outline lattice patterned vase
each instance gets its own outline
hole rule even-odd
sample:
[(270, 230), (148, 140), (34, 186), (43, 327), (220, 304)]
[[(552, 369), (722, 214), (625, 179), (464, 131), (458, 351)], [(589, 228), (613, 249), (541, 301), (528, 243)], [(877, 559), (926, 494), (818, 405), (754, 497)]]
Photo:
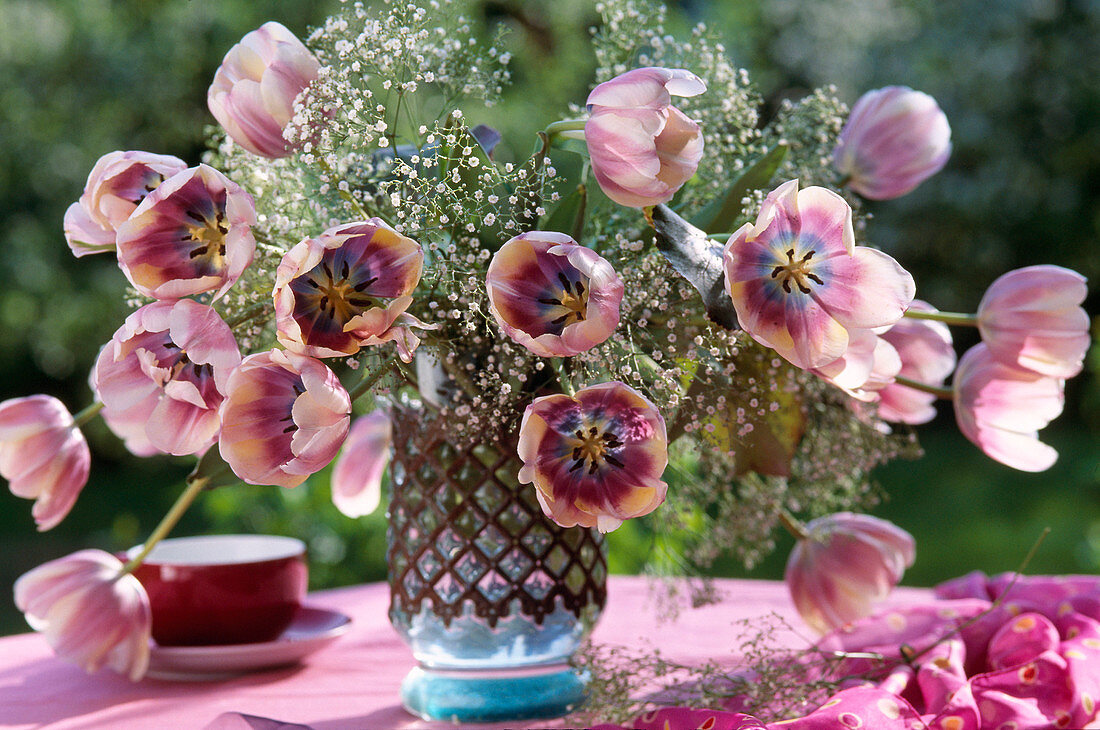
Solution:
[(584, 679), (567, 664), (605, 604), (607, 567), (602, 535), (593, 530), (560, 527), (543, 516), (532, 485), (519, 485), (515, 435), (463, 449), (452, 447), (442, 423), (424, 421), (423, 414), (406, 411), (394, 414), (393, 493), (389, 512), (388, 559), (391, 596), (389, 619), (411, 647), (418, 664), (402, 684), (402, 699), (407, 709), (423, 718), (465, 721), (515, 720), (564, 715), (583, 700)]

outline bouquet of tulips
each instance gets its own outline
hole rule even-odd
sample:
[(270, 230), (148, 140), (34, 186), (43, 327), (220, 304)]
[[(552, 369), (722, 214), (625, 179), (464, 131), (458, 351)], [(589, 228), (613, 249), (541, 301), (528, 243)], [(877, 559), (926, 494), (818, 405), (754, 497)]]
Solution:
[[(603, 22), (595, 36), (598, 82), (572, 117), (531, 130), (529, 140), (506, 140), (489, 124), (468, 125), (464, 103), (487, 114), (510, 74), (500, 39), (477, 38), (459, 0), (392, 5), (377, 13), (351, 4), (302, 41), (277, 22), (265, 23), (229, 51), (208, 92), (209, 109), (220, 126), (201, 165), (146, 151), (112, 151), (99, 159), (63, 224), (73, 255), (115, 255), (136, 308), (101, 351), (90, 376), (95, 402), (75, 416), (52, 396), (36, 395), (0, 403), (0, 470), (17, 496), (29, 498), (40, 530), (60, 523), (87, 481), (91, 456), (79, 426), (98, 413), (135, 455), (193, 455), (199, 461), (177, 505), (129, 563), (97, 549), (78, 552), (29, 571), (15, 584), (15, 601), (58, 651), (92, 671), (106, 665), (136, 680), (148, 666), (149, 604), (132, 571), (202, 490), (233, 481), (295, 488), (335, 459), (332, 498), (349, 516), (375, 509), (390, 442), (388, 404), (415, 402), (448, 422), (456, 444), (518, 429), (519, 481), (533, 488), (547, 516), (560, 524), (610, 531), (665, 504), (661, 528), (697, 537), (698, 557), (728, 546), (750, 561), (769, 548), (773, 528), (783, 524), (800, 538), (787, 572), (795, 604), (811, 625), (823, 631), (865, 614), (896, 584), (914, 556), (913, 538), (888, 522), (846, 511), (867, 501), (867, 471), (909, 446), (888, 424), (921, 424), (934, 417), (937, 397), (952, 400), (961, 431), (990, 457), (1021, 470), (1046, 470), (1057, 455), (1036, 433), (1063, 410), (1064, 380), (1079, 372), (1088, 343), (1084, 277), (1053, 265), (1011, 271), (990, 285), (974, 314), (946, 313), (919, 299), (914, 279), (895, 258), (866, 244), (861, 199), (888, 200), (907, 193), (945, 166), (951, 149), (948, 120), (930, 96), (901, 86), (869, 91), (850, 110), (827, 89), (785, 106), (764, 125), (757, 93), (704, 29), (679, 42), (663, 32), (663, 10), (632, 0), (600, 3)], [(977, 326), (983, 339), (957, 362), (948, 325)], [(664, 481), (671, 460), (697, 476)], [(530, 140), (535, 154), (501, 160)]]

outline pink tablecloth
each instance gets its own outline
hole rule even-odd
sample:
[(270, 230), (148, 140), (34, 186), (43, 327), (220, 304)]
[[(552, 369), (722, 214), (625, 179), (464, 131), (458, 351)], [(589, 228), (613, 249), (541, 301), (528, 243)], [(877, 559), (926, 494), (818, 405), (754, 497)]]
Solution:
[[(412, 656), (385, 619), (389, 592), (381, 583), (310, 594), (308, 604), (340, 610), (353, 618), (352, 630), (334, 643), (307, 658), (301, 666), (266, 671), (217, 682), (172, 682), (148, 679), (134, 684), (106, 670), (91, 677), (75, 666), (55, 658), (41, 636), (27, 634), (0, 639), (0, 727), (117, 730), (163, 728), (200, 730), (222, 712), (233, 711), (310, 725), (317, 730), (444, 728), (450, 724), (425, 722), (408, 715), (399, 704), (398, 693), (401, 680), (413, 665)], [(741, 631), (736, 622), (774, 612), (801, 627), (781, 582), (718, 580), (722, 602), (698, 609), (685, 608), (674, 622), (661, 624), (644, 578), (612, 576), (609, 588), (609, 604), (593, 637), (598, 641), (635, 647), (656, 647), (669, 657), (688, 661), (730, 656), (731, 646)], [(900, 604), (928, 597), (928, 591), (901, 588), (891, 600)], [(790, 632), (781, 638), (792, 646), (806, 645), (810, 636), (808, 629), (803, 636)], [(538, 727), (555, 727), (561, 723), (537, 721)]]

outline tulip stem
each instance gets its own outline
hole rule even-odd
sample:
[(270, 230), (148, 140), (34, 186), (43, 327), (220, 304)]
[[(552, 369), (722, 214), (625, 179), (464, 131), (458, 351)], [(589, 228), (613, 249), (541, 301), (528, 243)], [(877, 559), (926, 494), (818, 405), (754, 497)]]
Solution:
[(226, 321), (226, 324), (232, 329), (264, 314), (268, 307), (268, 303), (262, 302), (253, 305), (241, 312), (235, 317)]
[(946, 312), (932, 312), (910, 309), (905, 312), (905, 316), (913, 319), (937, 321), (950, 325), (965, 326), (978, 327), (977, 315), (973, 314)]
[(940, 386), (935, 386), (910, 379), (900, 375), (895, 377), (895, 383), (907, 387), (934, 395), (941, 399), (952, 400), (954, 396), (954, 392), (953, 388)]
[(801, 541), (809, 538), (809, 534), (803, 523), (793, 516), (785, 509), (780, 506), (778, 514), (779, 521), (788, 532), (797, 540)]
[(152, 550), (175, 526), (181, 517), (212, 479), (209, 475), (204, 477), (188, 477), (187, 482), (187, 487), (153, 531), (142, 547), (141, 551), (124, 565), (122, 575), (129, 574), (139, 567)]
[(553, 366), (558, 376), (559, 384), (563, 392), (570, 397), (574, 397), (577, 392), (571, 378), (572, 372), (571, 360), (563, 358), (552, 358)]
[(94, 402), (77, 413), (74, 417), (74, 426), (78, 429), (93, 419), (103, 409), (104, 404), (100, 402)]
[(393, 369), (395, 362), (398, 358), (398, 354), (394, 353), (377, 367), (369, 372), (364, 374), (363, 378), (349, 390), (349, 394), (350, 398), (353, 402), (370, 390), (378, 381)]
[(707, 238), (720, 242), (727, 242), (732, 234), (733, 233), (713, 233), (711, 234), (707, 234)]
[[(342, 199), (348, 203), (363, 220), (365, 220), (371, 217), (358, 199), (348, 190), (341, 188), (336, 180), (334, 179), (328, 181), (332, 186), (336, 187)], [(317, 154), (315, 157), (323, 171), (332, 178), (337, 178), (336, 174), (323, 155)], [(389, 221), (381, 216), (376, 216), (380, 218), (389, 225)]]

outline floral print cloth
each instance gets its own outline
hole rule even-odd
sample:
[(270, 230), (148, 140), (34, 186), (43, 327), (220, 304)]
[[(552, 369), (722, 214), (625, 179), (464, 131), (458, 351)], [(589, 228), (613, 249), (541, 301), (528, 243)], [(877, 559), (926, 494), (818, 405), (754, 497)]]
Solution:
[[(887, 611), (847, 625), (823, 638), (817, 647), (824, 651), (860, 652), (832, 670), (839, 676), (862, 675), (871, 679), (853, 680), (812, 713), (799, 718), (766, 724), (743, 713), (669, 707), (641, 716), (629, 727), (635, 730), (815, 730), (854, 728), (869, 730), (1023, 730), (1098, 727), (1096, 702), (1100, 695), (1100, 576), (1017, 576), (1012, 573), (991, 577), (976, 572), (937, 586), (935, 602)], [(595, 730), (621, 730), (614, 725), (600, 725)]]

